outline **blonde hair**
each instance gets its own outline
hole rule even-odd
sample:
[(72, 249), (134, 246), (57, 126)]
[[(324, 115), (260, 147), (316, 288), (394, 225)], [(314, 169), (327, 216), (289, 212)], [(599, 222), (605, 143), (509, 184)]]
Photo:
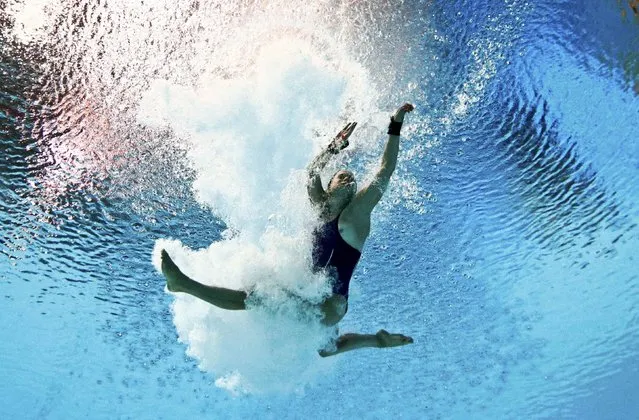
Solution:
[[(336, 189), (331, 188), (331, 184), (337, 175), (341, 172), (347, 172), (352, 175), (354, 180), (353, 184), (349, 189), (350, 194), (349, 195), (349, 201), (353, 199), (357, 191), (357, 183), (354, 176), (352, 172), (345, 169), (340, 169), (333, 174), (327, 185), (326, 193), (330, 196), (334, 193)], [(338, 187), (339, 190), (343, 190), (343, 187)]]
[(330, 186), (333, 181), (337, 175), (341, 172), (346, 172), (350, 173), (353, 177), (354, 181), (355, 180), (355, 176), (354, 176), (353, 172), (350, 171), (346, 169), (340, 169), (336, 171), (329, 180), (327, 184), (327, 191), (330, 190)]

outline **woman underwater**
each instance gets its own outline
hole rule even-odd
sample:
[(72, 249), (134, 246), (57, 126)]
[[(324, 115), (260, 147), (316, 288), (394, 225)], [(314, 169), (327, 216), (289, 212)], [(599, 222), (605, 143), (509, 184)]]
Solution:
[[(399, 149), (400, 131), (406, 114), (415, 108), (407, 102), (392, 115), (388, 130), (388, 138), (382, 158), (381, 166), (371, 183), (359, 191), (353, 173), (346, 170), (336, 172), (324, 190), (319, 173), (327, 164), (331, 158), (349, 145), (348, 139), (356, 127), (356, 122), (347, 124), (329, 145), (308, 165), (308, 181), (307, 188), (310, 200), (317, 210), (321, 225), (313, 231), (313, 272), (326, 271), (332, 281), (332, 293), (319, 306), (323, 324), (336, 325), (346, 314), (350, 279), (360, 258), (365, 242), (369, 235), (371, 213), (385, 192), (395, 168)], [(171, 259), (166, 251), (162, 250), (162, 272), (166, 278), (168, 291), (190, 294), (222, 309), (235, 310), (245, 310), (248, 292), (205, 285), (200, 283), (183, 274)], [(360, 348), (371, 347), (382, 348), (406, 345), (413, 342), (412, 338), (401, 334), (392, 334), (382, 329), (375, 334), (363, 334), (349, 333), (339, 336), (332, 348), (318, 351), (324, 357)]]

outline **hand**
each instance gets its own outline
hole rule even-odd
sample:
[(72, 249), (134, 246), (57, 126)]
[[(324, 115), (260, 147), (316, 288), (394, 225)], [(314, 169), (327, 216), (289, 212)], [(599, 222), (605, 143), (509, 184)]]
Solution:
[(376, 334), (377, 340), (380, 347), (392, 347), (401, 346), (413, 343), (413, 339), (411, 337), (400, 334), (392, 334), (381, 328)]
[(393, 118), (395, 121), (399, 122), (403, 122), (404, 116), (407, 112), (412, 112), (414, 109), (414, 105), (413, 105), (409, 103), (406, 103), (399, 108), (398, 108)]
[(347, 147), (349, 144), (348, 139), (354, 130), (358, 122), (353, 122), (347, 124), (337, 135), (328, 146), (329, 151), (335, 154)]

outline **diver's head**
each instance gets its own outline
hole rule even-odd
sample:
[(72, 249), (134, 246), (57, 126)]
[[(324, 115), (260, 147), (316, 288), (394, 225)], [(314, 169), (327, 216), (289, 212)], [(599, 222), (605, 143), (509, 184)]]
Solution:
[(334, 208), (337, 208), (341, 211), (350, 203), (355, 196), (357, 189), (356, 181), (353, 173), (347, 170), (340, 170), (334, 174), (329, 182), (327, 190), (329, 201)]

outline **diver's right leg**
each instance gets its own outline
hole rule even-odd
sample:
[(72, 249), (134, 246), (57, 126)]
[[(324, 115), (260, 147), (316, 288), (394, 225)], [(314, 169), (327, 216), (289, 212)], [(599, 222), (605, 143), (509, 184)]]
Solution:
[(347, 301), (345, 297), (337, 294), (333, 294), (333, 295), (329, 297), (321, 304), (319, 308), (322, 314), (322, 318), (321, 322), (325, 325), (330, 326), (336, 325), (345, 315), (347, 310)]
[(186, 293), (196, 297), (222, 309), (235, 310), (242, 310), (246, 309), (245, 299), (248, 297), (246, 292), (218, 287), (204, 285), (190, 278), (181, 272), (165, 250), (162, 250), (162, 271), (167, 281), (167, 287), (169, 291)]

